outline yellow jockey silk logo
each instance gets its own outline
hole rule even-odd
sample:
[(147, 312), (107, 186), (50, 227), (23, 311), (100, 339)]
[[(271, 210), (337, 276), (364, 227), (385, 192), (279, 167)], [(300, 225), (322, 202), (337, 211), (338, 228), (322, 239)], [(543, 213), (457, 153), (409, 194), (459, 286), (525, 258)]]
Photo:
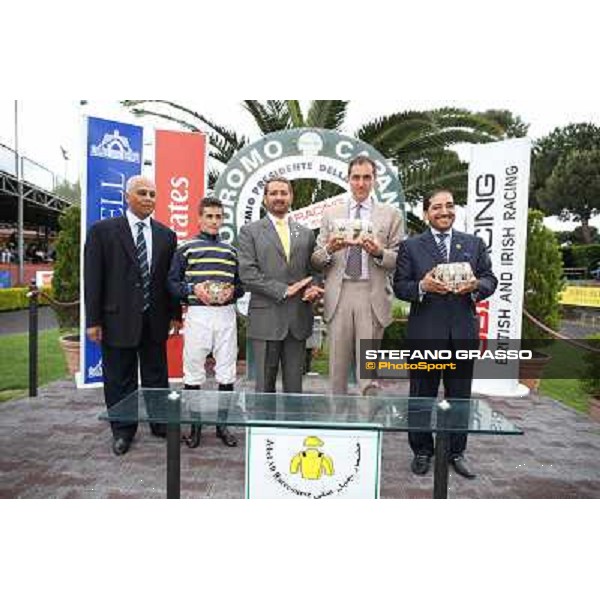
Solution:
[(291, 459), (290, 468), (290, 474), (297, 474), (299, 471), (303, 479), (314, 480), (320, 479), (323, 475), (332, 476), (334, 473), (334, 466), (333, 459), (322, 452), (318, 449), (324, 445), (323, 441), (316, 436), (308, 436), (303, 443), (305, 449), (299, 452)]

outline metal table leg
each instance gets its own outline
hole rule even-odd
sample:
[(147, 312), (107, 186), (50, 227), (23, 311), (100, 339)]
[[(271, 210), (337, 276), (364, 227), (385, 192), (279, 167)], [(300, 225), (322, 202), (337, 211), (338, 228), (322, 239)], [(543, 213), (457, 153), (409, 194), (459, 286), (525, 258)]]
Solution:
[(180, 499), (180, 478), (181, 474), (180, 463), (180, 447), (181, 427), (180, 423), (169, 423), (167, 426), (167, 499)]
[(449, 433), (436, 432), (435, 449), (434, 487), (433, 496), (434, 499), (448, 499), (448, 455)]

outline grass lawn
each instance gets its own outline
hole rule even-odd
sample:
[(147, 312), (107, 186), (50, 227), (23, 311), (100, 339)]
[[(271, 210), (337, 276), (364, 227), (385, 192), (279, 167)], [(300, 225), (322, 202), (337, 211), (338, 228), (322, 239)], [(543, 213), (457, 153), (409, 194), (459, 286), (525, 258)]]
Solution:
[(328, 354), (322, 350), (318, 350), (313, 356), (311, 364), (311, 371), (319, 373), (320, 375), (327, 376), (329, 372), (329, 361)]
[[(0, 401), (28, 395), (29, 379), (28, 380), (29, 367), (28, 334), (16, 334), (5, 336), (0, 336)], [(67, 369), (65, 359), (59, 343), (59, 329), (39, 331), (38, 360), (38, 385), (40, 386), (67, 376)]]
[(589, 397), (581, 388), (580, 380), (576, 379), (541, 379), (540, 393), (544, 395), (552, 398), (580, 412), (588, 413)]

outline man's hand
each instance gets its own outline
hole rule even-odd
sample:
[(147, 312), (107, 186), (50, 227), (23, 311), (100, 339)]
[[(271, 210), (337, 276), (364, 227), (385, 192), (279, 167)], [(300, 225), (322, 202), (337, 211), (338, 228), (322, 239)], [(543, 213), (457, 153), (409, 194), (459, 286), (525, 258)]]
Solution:
[(435, 293), (445, 295), (451, 291), (449, 287), (444, 283), (438, 280), (433, 277), (433, 271), (429, 271), (421, 281), (421, 286), (424, 291), (430, 293)]
[(306, 287), (312, 280), (312, 276), (309, 276), (295, 283), (288, 286), (287, 291), (287, 297), (290, 298), (296, 295), (300, 291)]
[(220, 306), (228, 302), (232, 299), (234, 291), (233, 288), (227, 288), (220, 291), (217, 298), (217, 302)]
[(206, 287), (206, 283), (198, 283), (193, 287), (194, 294), (200, 301), (207, 305), (211, 304), (211, 297)]
[(173, 319), (170, 322), (170, 329), (169, 329), (172, 334), (175, 335), (179, 334), (183, 326), (183, 322), (181, 320)]
[(372, 236), (362, 238), (361, 243), (362, 246), (365, 251), (375, 258), (383, 258), (383, 248), (381, 244)]
[(96, 343), (101, 343), (102, 339), (102, 326), (93, 326), (95, 327), (90, 327), (86, 329), (86, 333), (89, 340)]
[(479, 286), (479, 280), (474, 277), (472, 279), (464, 283), (460, 284), (457, 288), (455, 292), (457, 295), (461, 295), (468, 294), (477, 290)]
[(336, 236), (331, 236), (326, 244), (325, 248), (328, 254), (332, 254), (348, 246), (348, 243), (345, 238), (341, 238)]
[(324, 294), (324, 289), (316, 285), (312, 285), (306, 289), (302, 297), (302, 301), (307, 302), (314, 302)]

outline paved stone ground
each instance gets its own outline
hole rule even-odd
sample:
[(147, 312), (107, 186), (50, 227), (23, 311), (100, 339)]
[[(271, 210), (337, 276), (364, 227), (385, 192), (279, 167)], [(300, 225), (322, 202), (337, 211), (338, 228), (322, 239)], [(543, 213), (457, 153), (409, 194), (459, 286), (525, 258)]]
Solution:
[[(146, 425), (141, 426), (129, 453), (122, 457), (112, 455), (109, 427), (97, 418), (104, 406), (101, 389), (77, 391), (71, 381), (60, 381), (43, 388), (39, 397), (9, 401), (0, 405), (0, 498), (164, 498), (166, 494), (165, 442), (151, 436)], [(550, 399), (535, 395), (527, 399), (493, 399), (492, 404), (525, 431), (525, 435), (504, 437), (477, 435), (469, 438), (468, 456), (479, 477), (474, 483), (450, 474), (449, 491), (451, 498), (600, 498), (600, 425)], [(244, 431), (236, 430), (241, 442), (237, 448), (227, 449), (214, 435), (214, 430), (205, 427), (200, 447), (192, 450), (181, 446), (182, 498), (244, 498)], [(419, 479), (410, 472), (410, 455), (405, 434), (384, 434), (381, 497), (386, 498), (430, 498), (432, 493), (432, 474)], [(320, 392), (326, 390), (327, 380), (316, 377), (306, 378), (306, 391)], [(389, 386), (385, 393), (406, 394), (406, 382), (385, 382)]]
[[(9, 335), (19, 333), (26, 333), (29, 329), (29, 310), (19, 310), (17, 311), (6, 311), (0, 312), (0, 335)], [(58, 327), (55, 312), (48, 306), (40, 306), (38, 313), (38, 329), (41, 330), (53, 329)]]

